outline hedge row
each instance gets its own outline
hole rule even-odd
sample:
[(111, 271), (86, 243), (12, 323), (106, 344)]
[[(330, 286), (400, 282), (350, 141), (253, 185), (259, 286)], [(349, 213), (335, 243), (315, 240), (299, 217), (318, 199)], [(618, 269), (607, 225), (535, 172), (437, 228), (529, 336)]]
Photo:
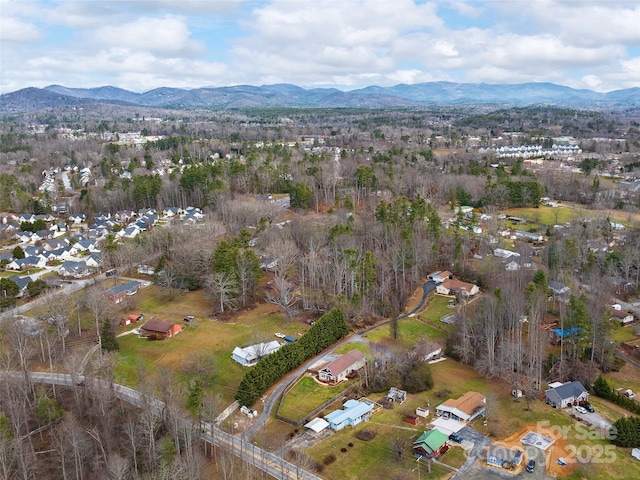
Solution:
[(335, 309), (323, 315), (304, 335), (295, 342), (284, 345), (276, 352), (261, 359), (256, 366), (247, 372), (240, 383), (235, 398), (242, 405), (250, 406), (262, 396), (268, 388), (290, 371), (345, 336), (350, 331), (342, 310)]
[(595, 381), (593, 385), (593, 390), (596, 395), (612, 402), (636, 414), (640, 414), (640, 403), (614, 390), (602, 376), (599, 376)]

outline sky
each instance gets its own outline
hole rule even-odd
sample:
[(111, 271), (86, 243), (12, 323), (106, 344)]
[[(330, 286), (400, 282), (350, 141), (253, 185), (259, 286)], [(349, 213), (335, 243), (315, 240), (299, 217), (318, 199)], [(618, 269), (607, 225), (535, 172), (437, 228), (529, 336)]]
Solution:
[(53, 84), (82, 88), (111, 85), (142, 93), (160, 87), (196, 88), (205, 86), (258, 85), (289, 83), (305, 87), (332, 87), (349, 90), (370, 85), (387, 86), (437, 81), (501, 84), (505, 83), (548, 82), (603, 92), (640, 86), (640, 1), (592, 0), (435, 0), (59, 0), (0, 0), (0, 93), (6, 93), (30, 86), (41, 87)]

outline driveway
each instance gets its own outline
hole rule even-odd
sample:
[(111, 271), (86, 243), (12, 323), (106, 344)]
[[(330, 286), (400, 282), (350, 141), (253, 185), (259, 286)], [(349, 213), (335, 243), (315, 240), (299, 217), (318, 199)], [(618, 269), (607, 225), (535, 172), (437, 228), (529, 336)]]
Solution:
[(612, 425), (611, 423), (596, 412), (592, 413), (587, 412), (587, 413), (582, 414), (573, 409), (568, 412), (576, 416), (581, 422), (590, 424), (594, 428), (599, 430), (602, 432), (608, 432)]
[(456, 474), (451, 479), (455, 479), (480, 478), (475, 476), (478, 471), (475, 465), (478, 463), (479, 456), (487, 446), (491, 443), (491, 439), (468, 426), (465, 426), (457, 432), (464, 440), (462, 446), (467, 453), (467, 460), (460, 468)]

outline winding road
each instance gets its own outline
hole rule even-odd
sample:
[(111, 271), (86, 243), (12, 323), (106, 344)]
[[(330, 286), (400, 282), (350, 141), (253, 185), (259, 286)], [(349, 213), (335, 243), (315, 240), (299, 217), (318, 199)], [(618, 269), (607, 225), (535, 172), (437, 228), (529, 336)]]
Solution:
[[(300, 378), (317, 360), (319, 356), (323, 356), (331, 353), (340, 346), (350, 343), (357, 342), (363, 342), (362, 335), (390, 323), (394, 319), (388, 319), (364, 330), (341, 340), (317, 356), (307, 361), (294, 370), (290, 372), (279, 381), (265, 400), (266, 395), (261, 399), (263, 404), (262, 411), (258, 420), (251, 424), (241, 435), (250, 442), (256, 433), (263, 425), (275, 407), (284, 391), (288, 387)], [(398, 316), (396, 320), (410, 317), (414, 315), (423, 308), (430, 293), (436, 289), (436, 283), (432, 281), (428, 281), (423, 284), (423, 294), (421, 300), (417, 306), (408, 313)]]

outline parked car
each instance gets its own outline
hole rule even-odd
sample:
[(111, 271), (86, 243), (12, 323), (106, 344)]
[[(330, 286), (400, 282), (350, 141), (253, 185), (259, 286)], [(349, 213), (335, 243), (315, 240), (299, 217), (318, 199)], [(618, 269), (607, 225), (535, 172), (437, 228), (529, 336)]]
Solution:
[(460, 443), (464, 440), (463, 439), (460, 435), (456, 433), (451, 433), (448, 438), (452, 441), (456, 443)]
[(526, 471), (530, 473), (531, 473), (534, 471), (536, 462), (534, 461), (536, 460), (529, 460), (528, 464), (527, 462)]
[(587, 411), (584, 407), (577, 405), (579, 406), (575, 406), (574, 409), (576, 411), (579, 413), (583, 414), (587, 413)]
[(580, 405), (586, 410), (586, 411), (591, 413), (595, 412), (595, 409), (588, 403), (584, 403)]

